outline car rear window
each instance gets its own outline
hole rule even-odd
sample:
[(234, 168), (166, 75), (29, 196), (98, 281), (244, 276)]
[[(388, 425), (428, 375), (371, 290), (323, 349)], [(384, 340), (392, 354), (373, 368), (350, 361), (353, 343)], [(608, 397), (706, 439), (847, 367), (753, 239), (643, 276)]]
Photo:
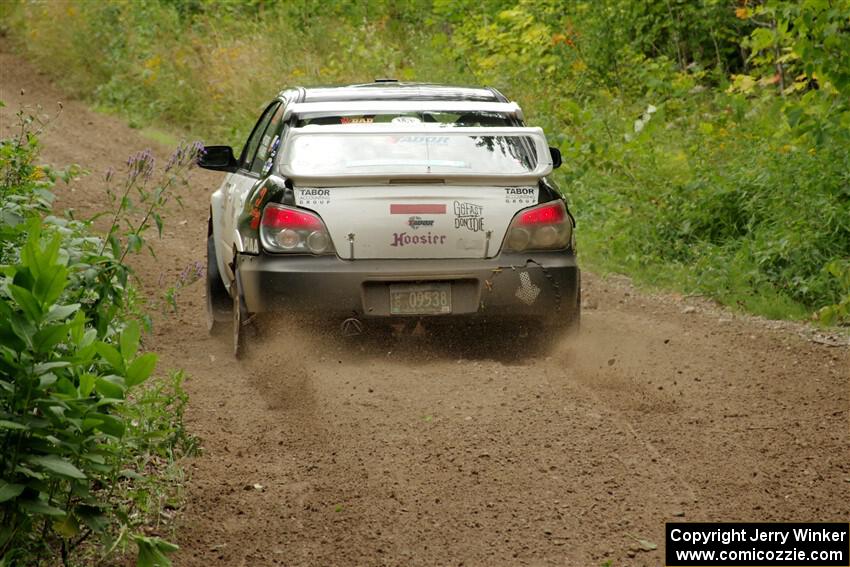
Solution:
[(313, 175), (413, 174), (477, 174), (481, 175), (524, 174), (535, 170), (539, 162), (532, 137), (519, 135), (443, 135), (439, 131), (432, 133), (413, 132), (409, 134), (396, 132), (358, 133), (354, 135), (334, 134), (299, 135), (293, 139), (288, 151), (289, 166), (292, 171)]

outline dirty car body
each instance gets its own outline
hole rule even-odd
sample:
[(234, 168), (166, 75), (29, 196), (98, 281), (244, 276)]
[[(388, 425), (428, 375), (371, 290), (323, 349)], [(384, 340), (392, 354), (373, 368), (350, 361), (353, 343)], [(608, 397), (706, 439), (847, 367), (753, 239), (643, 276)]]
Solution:
[(526, 127), (519, 107), (494, 90), (390, 83), (335, 88), (286, 90), (264, 110), (238, 159), (224, 146), (208, 147), (200, 166), (228, 172), (220, 188), (212, 194), (210, 206), (207, 294), (211, 325), (230, 316), (238, 349), (239, 329), (253, 312), (288, 311), (376, 323), (410, 319), (445, 322), (459, 318), (540, 321), (552, 332), (574, 328), (579, 319), (580, 272), (575, 259), (574, 219), (549, 175), (560, 162), (560, 153), (548, 146), (542, 129)]

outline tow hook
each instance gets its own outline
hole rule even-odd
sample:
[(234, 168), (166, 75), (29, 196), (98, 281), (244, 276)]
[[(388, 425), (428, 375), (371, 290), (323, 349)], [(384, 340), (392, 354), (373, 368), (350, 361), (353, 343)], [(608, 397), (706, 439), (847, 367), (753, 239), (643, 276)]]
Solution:
[(341, 331), (344, 336), (348, 337), (361, 335), (363, 333), (364, 327), (363, 323), (357, 318), (352, 317), (344, 320), (341, 325)]

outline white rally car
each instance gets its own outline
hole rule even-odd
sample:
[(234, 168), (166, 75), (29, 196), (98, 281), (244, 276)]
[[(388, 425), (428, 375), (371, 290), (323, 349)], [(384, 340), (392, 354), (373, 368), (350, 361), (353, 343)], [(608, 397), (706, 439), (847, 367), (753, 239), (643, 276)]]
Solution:
[(284, 91), (264, 110), (238, 158), (228, 146), (207, 146), (199, 166), (228, 173), (211, 198), (207, 248), (207, 304), (210, 329), (232, 320), (235, 354), (244, 348), (244, 326), (255, 312), (284, 311), (345, 320), (348, 330), (384, 323), (457, 321), (459, 317), (526, 324), (539, 321), (538, 332), (555, 333), (577, 329), (580, 313), (580, 272), (575, 259), (574, 219), (549, 175), (562, 159), (557, 149), (549, 147), (541, 128), (524, 127), (521, 109), (494, 89), (385, 82), (334, 88), (297, 88)]

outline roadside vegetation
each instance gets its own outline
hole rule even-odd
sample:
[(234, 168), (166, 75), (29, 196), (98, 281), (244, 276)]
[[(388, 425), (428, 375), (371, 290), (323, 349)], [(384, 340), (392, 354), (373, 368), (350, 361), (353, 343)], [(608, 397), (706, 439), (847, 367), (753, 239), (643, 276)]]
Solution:
[(556, 176), (578, 215), (582, 261), (597, 269), (625, 273), (644, 283), (711, 297), (731, 306), (773, 318), (814, 318), (828, 324), (850, 322), (850, 0), (611, 0), (566, 2), (551, 0), (438, 0), (417, 2), (297, 0), (283, 3), (254, 0), (153, 0), (125, 3), (88, 0), (68, 3), (16, 3), (6, 7), (6, 30), (20, 50), (71, 90), (106, 110), (122, 113), (135, 125), (175, 128), (212, 140), (240, 145), (261, 105), (286, 85), (361, 82), (387, 76), (408, 80), (490, 84), (520, 102), (530, 122), (542, 125), (566, 158)]
[(126, 259), (145, 248), (145, 234), (152, 226), (162, 227), (161, 213), (194, 161), (199, 146), (180, 147), (159, 178), (151, 154), (143, 152), (130, 157), (119, 175), (108, 173), (105, 183), (111, 207), (98, 215), (110, 221), (104, 237), (93, 229), (91, 220), (80, 220), (52, 210), (54, 184), (71, 182), (82, 173), (76, 166), (60, 170), (39, 163), (39, 135), (50, 120), (39, 110), (20, 110), (16, 135), (0, 141), (0, 448), (0, 567), (99, 564), (128, 552), (136, 552), (139, 566), (170, 565), (166, 554), (177, 548), (168, 542), (168, 528), (162, 521), (178, 504), (181, 473), (177, 459), (195, 450), (195, 440), (184, 430), (182, 416), (187, 401), (181, 372), (155, 377), (157, 354), (144, 351), (144, 334), (150, 324)]

